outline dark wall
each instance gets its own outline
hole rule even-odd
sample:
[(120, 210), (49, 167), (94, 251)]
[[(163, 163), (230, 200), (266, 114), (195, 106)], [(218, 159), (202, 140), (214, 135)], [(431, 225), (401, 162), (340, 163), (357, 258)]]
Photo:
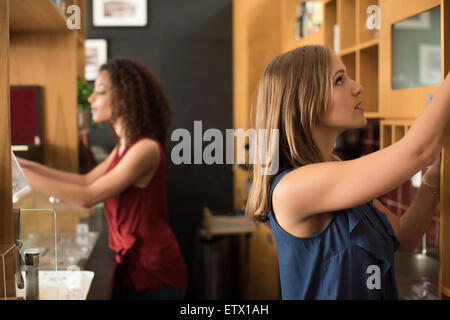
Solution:
[[(108, 43), (108, 58), (120, 57), (132, 57), (141, 61), (152, 68), (159, 77), (168, 96), (173, 112), (171, 131), (177, 128), (187, 128), (193, 137), (194, 120), (203, 121), (203, 131), (209, 128), (217, 128), (225, 134), (225, 128), (232, 128), (232, 0), (149, 0), (148, 26), (143, 28), (107, 28), (93, 27), (92, 22), (91, 1), (89, 5), (87, 38), (92, 39), (106, 39)], [(171, 223), (189, 267), (191, 285), (188, 291), (188, 298), (192, 295), (194, 280), (194, 243), (197, 230), (201, 225), (202, 215), (202, 208), (205, 204), (214, 209), (232, 209), (232, 173), (231, 166), (221, 165), (174, 165), (170, 160), (170, 151), (177, 142), (170, 142), (168, 149), (168, 203)], [(90, 145), (102, 145), (110, 151), (115, 145), (107, 125), (99, 129), (91, 129), (89, 139)]]

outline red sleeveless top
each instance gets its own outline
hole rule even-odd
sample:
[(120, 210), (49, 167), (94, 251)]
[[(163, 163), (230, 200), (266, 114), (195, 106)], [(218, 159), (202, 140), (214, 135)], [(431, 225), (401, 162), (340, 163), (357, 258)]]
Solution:
[[(169, 224), (168, 212), (166, 198), (166, 157), (165, 152), (160, 143), (155, 140), (158, 144), (160, 151), (160, 162), (157, 171), (146, 187), (142, 188), (131, 186), (116, 196), (104, 201), (104, 210), (109, 226), (109, 247), (116, 252), (116, 261), (125, 267), (125, 285), (136, 291), (154, 291), (165, 288), (186, 288), (188, 283), (187, 268), (175, 237)], [(141, 137), (124, 150), (123, 154), (119, 156), (117, 150), (114, 158), (107, 171), (108, 172), (118, 165), (129, 149), (137, 142), (146, 137)]]

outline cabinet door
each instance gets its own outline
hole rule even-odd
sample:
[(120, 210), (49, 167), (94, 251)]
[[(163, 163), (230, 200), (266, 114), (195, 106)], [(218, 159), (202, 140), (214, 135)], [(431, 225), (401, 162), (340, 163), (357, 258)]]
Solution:
[(380, 109), (382, 117), (391, 118), (415, 118), (426, 108), (428, 96), (436, 92), (442, 79), (443, 66), (442, 62), (443, 40), (443, 12), (441, 4), (445, 0), (380, 0), (381, 19), (380, 42)]

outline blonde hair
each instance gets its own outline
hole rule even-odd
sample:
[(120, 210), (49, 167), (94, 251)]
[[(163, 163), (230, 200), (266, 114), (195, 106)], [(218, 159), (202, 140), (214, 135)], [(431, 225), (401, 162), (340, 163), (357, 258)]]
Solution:
[[(318, 126), (322, 117), (326, 111), (332, 94), (332, 80), (331, 75), (332, 53), (330, 49), (322, 46), (303, 46), (275, 57), (267, 66), (259, 83), (256, 105), (255, 129), (279, 130), (279, 159), (279, 173), (289, 168), (297, 168), (303, 165), (326, 161), (312, 135), (312, 129)], [(246, 212), (252, 219), (263, 222), (267, 221), (268, 201), (270, 187), (275, 175), (265, 175), (260, 173), (268, 164), (263, 164), (257, 155), (254, 159), (252, 186), (249, 195), (246, 208)], [(269, 145), (257, 139), (257, 151), (262, 146)], [(273, 160), (274, 154), (269, 155), (269, 161)]]

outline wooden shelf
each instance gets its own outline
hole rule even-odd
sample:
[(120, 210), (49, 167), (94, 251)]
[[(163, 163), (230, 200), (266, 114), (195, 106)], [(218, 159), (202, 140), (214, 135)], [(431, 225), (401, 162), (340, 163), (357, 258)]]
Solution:
[(345, 49), (341, 50), (337, 53), (338, 56), (342, 56), (347, 55), (353, 53), (354, 53), (358, 50), (357, 46), (351, 46), (353, 47), (349, 47)]
[(63, 31), (68, 30), (66, 24), (66, 20), (51, 0), (22, 0), (18, 1), (10, 1), (10, 32), (21, 31)]
[(382, 118), (379, 112), (365, 112), (364, 114), (367, 119), (380, 119)]
[(375, 46), (379, 44), (379, 39), (375, 39), (367, 41), (361, 43), (358, 45), (358, 49), (362, 50), (370, 47)]

